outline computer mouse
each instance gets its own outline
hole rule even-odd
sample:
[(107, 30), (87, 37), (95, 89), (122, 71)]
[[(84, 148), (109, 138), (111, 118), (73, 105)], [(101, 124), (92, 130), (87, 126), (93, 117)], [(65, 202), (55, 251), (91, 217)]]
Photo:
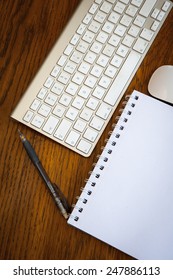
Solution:
[(164, 65), (156, 69), (156, 70), (151, 77), (148, 86), (148, 90), (151, 95), (159, 99), (173, 104), (173, 65)]

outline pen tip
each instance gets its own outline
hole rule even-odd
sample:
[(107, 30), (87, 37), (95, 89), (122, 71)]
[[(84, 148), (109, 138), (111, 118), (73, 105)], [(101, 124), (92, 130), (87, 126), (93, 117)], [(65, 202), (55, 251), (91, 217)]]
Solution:
[(19, 137), (20, 135), (21, 140), (24, 140), (26, 138), (24, 136), (18, 128)]

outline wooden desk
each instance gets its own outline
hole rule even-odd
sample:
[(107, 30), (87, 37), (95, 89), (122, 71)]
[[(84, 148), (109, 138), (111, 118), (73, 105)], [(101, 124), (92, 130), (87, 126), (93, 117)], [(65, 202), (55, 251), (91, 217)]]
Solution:
[[(28, 1), (10, 0), (0, 2), (0, 24), (1, 28), (0, 45), (0, 146), (0, 259), (131, 259), (127, 255), (72, 227), (68, 226), (58, 211), (44, 184), (30, 161), (23, 148), (17, 132), (18, 128), (22, 131), (34, 146), (45, 168), (53, 181), (60, 185), (62, 190), (68, 198), (70, 204), (75, 203), (75, 197), (80, 194), (80, 188), (84, 185), (84, 181), (96, 159), (96, 155), (100, 153), (100, 149), (110, 130), (115, 117), (119, 113), (117, 109), (92, 155), (88, 158), (84, 158), (19, 123), (12, 120), (10, 115), (51, 48), (80, 1), (76, 0), (32, 0)], [(173, 9), (153, 45), (134, 78), (126, 93), (130, 93), (135, 88), (147, 94), (147, 85), (150, 77), (155, 69), (164, 64), (173, 64)]]

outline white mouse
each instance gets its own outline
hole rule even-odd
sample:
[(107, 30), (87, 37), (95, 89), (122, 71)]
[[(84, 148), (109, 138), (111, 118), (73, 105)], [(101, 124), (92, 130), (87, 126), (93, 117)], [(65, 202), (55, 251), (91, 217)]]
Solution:
[(165, 65), (160, 67), (153, 73), (153, 74), (150, 79), (148, 86), (148, 90), (151, 95), (159, 99), (173, 104), (173, 66), (171, 65)]

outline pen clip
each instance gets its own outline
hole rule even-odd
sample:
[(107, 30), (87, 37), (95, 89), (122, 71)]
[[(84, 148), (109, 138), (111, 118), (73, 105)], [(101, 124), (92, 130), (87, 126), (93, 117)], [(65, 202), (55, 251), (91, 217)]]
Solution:
[(54, 183), (53, 184), (53, 185), (56, 191), (59, 198), (60, 198), (61, 202), (66, 210), (68, 214), (69, 213), (71, 212), (71, 208), (67, 200), (62, 192), (58, 186)]

